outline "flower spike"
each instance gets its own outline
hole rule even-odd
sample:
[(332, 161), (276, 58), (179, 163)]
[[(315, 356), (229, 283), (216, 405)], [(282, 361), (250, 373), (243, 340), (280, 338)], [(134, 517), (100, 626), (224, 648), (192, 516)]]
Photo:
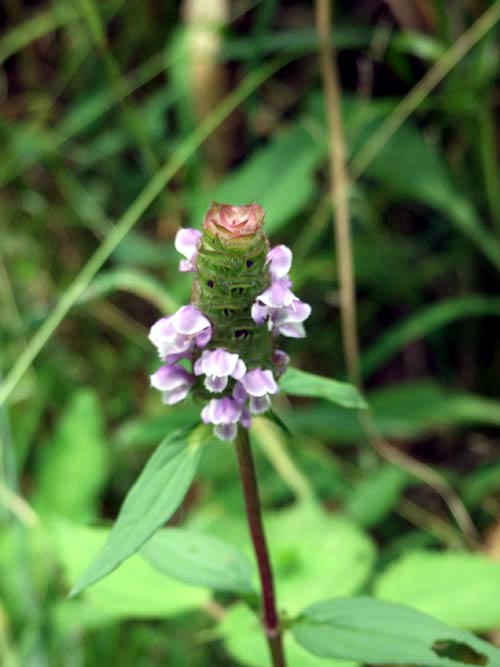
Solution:
[(276, 347), (277, 335), (297, 338), (305, 336), (304, 323), (312, 309), (291, 291), (292, 284), (289, 275), (292, 263), (292, 252), (287, 246), (279, 245), (271, 249), (263, 230), (264, 210), (256, 203), (243, 206), (213, 203), (205, 217), (202, 232), (189, 228), (178, 230), (174, 246), (183, 257), (178, 270), (195, 274), (191, 304), (183, 307), (169, 317), (162, 318), (152, 326), (149, 337), (165, 364), (151, 376), (151, 385), (162, 392), (164, 402), (171, 405), (181, 401), (190, 393), (205, 403), (200, 416), (204, 423), (213, 425), (215, 436), (231, 442), (236, 436), (239, 426), (248, 429), (253, 415), (262, 414), (270, 408), (272, 396), (279, 392), (277, 380), (286, 370), (289, 360), (288, 354)]

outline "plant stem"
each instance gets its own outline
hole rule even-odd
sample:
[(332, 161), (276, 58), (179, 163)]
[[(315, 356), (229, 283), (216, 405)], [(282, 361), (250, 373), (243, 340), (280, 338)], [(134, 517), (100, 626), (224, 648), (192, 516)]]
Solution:
[(317, 29), (320, 42), (319, 54), (329, 132), (330, 190), (334, 220), (334, 231), (338, 264), (338, 273), (342, 340), (349, 381), (359, 387), (361, 382), (355, 287), (354, 267), (351, 236), (351, 228), (348, 195), (348, 177), (346, 165), (346, 150), (342, 126), (341, 97), (335, 54), (331, 46), (331, 0), (316, 0), (316, 17)]
[(255, 468), (247, 429), (239, 427), (236, 443), (237, 452), (248, 523), (258, 566), (261, 584), (263, 624), (272, 660), (273, 667), (286, 667), (279, 616), (276, 607), (273, 575), (263, 526), (260, 502)]

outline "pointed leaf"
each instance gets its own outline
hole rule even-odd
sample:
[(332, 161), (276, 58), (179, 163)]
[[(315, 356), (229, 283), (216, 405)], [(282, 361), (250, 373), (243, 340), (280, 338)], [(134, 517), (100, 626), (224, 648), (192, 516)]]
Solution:
[[(137, 553), (129, 558), (117, 569), (91, 587), (76, 599), (64, 600), (68, 605), (80, 605), (91, 610), (84, 624), (87, 627), (99, 627), (109, 623), (111, 619), (165, 618), (184, 613), (199, 608), (209, 600), (211, 592), (184, 584), (156, 570)], [(78, 580), (93, 556), (105, 543), (109, 536), (110, 530), (106, 528), (91, 528), (52, 517), (48, 526), (51, 538), (57, 548), (57, 554), (66, 580), (71, 584)]]
[(74, 595), (101, 579), (114, 570), (126, 559), (139, 550), (145, 543), (172, 515), (180, 504), (192, 481), (198, 466), (203, 444), (212, 437), (205, 428), (180, 431), (166, 438), (153, 454), (125, 499), (117, 519), (104, 545), (70, 593)]
[(349, 659), (368, 664), (408, 664), (423, 667), (464, 667), (472, 664), (500, 667), (500, 650), (465, 631), (454, 629), (422, 613), (403, 606), (366, 597), (357, 597), (323, 601), (311, 606), (296, 620), (292, 628), (296, 640), (309, 651), (324, 658)]
[(420, 551), (409, 553), (395, 561), (375, 581), (375, 593), (378, 597), (392, 602), (410, 605), (425, 613), (429, 613), (444, 622), (472, 630), (483, 631), (500, 627), (500, 563), (476, 553), (454, 553)]
[(280, 385), (282, 391), (288, 394), (308, 397), (321, 398), (326, 399), (345, 408), (366, 409), (367, 405), (363, 398), (355, 386), (348, 383), (342, 382), (318, 375), (310, 373), (293, 368), (289, 368), (281, 380)]
[(247, 593), (253, 591), (252, 580), (252, 569), (247, 557), (230, 544), (214, 536), (182, 528), (168, 528), (157, 532), (145, 545), (140, 553), (154, 568), (174, 578), (187, 583), (212, 589)]

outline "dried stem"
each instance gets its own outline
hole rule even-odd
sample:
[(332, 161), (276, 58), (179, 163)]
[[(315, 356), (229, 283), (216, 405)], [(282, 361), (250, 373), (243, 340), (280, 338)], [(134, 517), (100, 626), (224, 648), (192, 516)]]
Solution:
[[(362, 383), (356, 311), (355, 282), (353, 266), (348, 191), (349, 184), (346, 166), (346, 153), (342, 127), (340, 86), (339, 87), (335, 53), (330, 44), (331, 18), (331, 0), (316, 0), (316, 19), (320, 45), (319, 55), (323, 81), (329, 134), (331, 179), (330, 190), (335, 222), (334, 226), (337, 248), (341, 314), (342, 337), (348, 375), (351, 382), (362, 389)], [(368, 441), (380, 456), (426, 482), (443, 498), (468, 543), (473, 545), (478, 534), (462, 501), (442, 476), (424, 464), (415, 461), (382, 438), (377, 430), (371, 413), (360, 412), (358, 416), (360, 425)], [(432, 69), (422, 81), (427, 83), (415, 88), (400, 105), (400, 117), (394, 120), (398, 127), (409, 114), (415, 99), (419, 100), (438, 81), (448, 72), (458, 55), (449, 55), (441, 70)], [(364, 169), (392, 133), (394, 126), (384, 125), (382, 134), (383, 142), (376, 145), (373, 154), (368, 151), (363, 157), (365, 161), (357, 162), (355, 166), (355, 178)], [(490, 16), (481, 19), (484, 30), (499, 17), (490, 11)], [(459, 52), (469, 47), (475, 39), (475, 33), (465, 40)]]
[(279, 616), (276, 607), (273, 575), (263, 526), (256, 474), (248, 433), (249, 432), (240, 426), (236, 442), (239, 465), (248, 523), (258, 566), (261, 584), (263, 624), (272, 660), (273, 667), (286, 667)]
[(353, 260), (348, 202), (348, 180), (346, 170), (345, 146), (342, 127), (341, 100), (335, 55), (331, 45), (331, 0), (316, 0), (316, 20), (320, 44), (319, 53), (321, 70), (323, 81), (329, 131), (330, 180), (330, 189), (334, 218), (334, 225), (339, 271), (339, 283), (341, 314), (342, 338), (349, 380), (359, 386), (361, 377), (360, 370)]

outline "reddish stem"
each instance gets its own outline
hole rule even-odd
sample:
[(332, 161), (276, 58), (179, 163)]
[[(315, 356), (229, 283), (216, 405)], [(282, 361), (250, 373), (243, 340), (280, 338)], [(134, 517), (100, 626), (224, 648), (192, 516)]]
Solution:
[(279, 616), (276, 607), (273, 575), (262, 521), (262, 517), (255, 468), (247, 429), (240, 427), (236, 443), (241, 478), (246, 508), (247, 519), (257, 561), (261, 583), (263, 624), (272, 659), (273, 667), (286, 667)]

